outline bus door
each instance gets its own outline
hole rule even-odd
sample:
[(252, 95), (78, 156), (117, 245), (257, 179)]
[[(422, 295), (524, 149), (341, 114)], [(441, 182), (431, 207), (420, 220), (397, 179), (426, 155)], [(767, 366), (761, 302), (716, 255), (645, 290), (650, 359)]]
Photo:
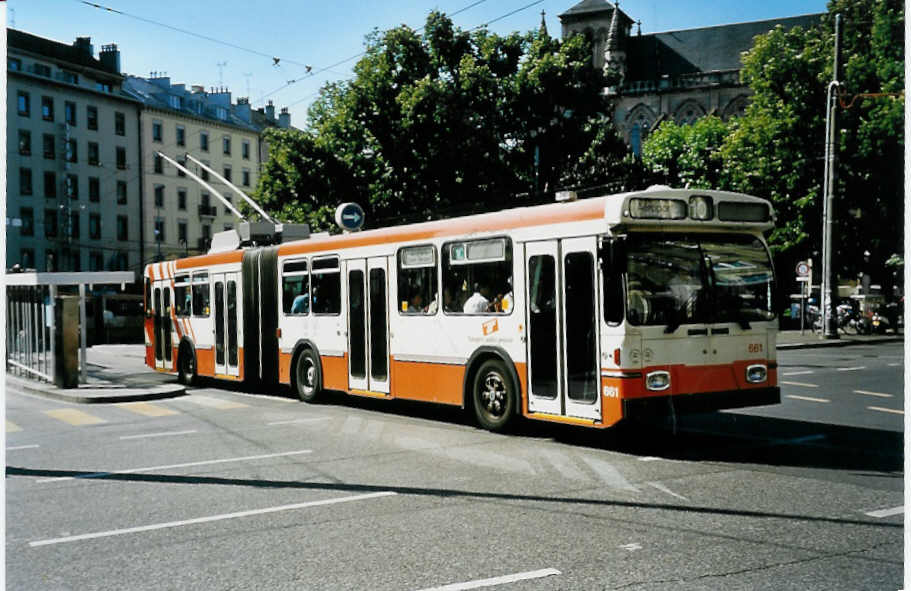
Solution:
[(386, 393), (390, 391), (388, 359), (388, 318), (387, 261), (385, 257), (346, 261), (348, 304), (348, 354), (349, 389)]
[(601, 418), (598, 312), (596, 261), (596, 238), (589, 237), (528, 243), (525, 248), (526, 280), (526, 298), (529, 412), (594, 419)]
[(212, 274), (212, 280), (214, 292), (215, 375), (239, 376), (239, 344), (241, 340), (242, 312), (241, 302), (240, 273), (233, 272)]
[(155, 368), (168, 369), (172, 366), (172, 340), (171, 303), (172, 299), (170, 286), (168, 280), (157, 280), (153, 282), (152, 298), (153, 320), (153, 347), (155, 354)]

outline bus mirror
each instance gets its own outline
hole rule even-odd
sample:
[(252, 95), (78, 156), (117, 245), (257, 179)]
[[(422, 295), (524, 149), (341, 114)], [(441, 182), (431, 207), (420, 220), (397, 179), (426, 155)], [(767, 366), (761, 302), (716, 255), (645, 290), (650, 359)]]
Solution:
[(608, 244), (608, 270), (609, 274), (614, 275), (621, 274), (626, 272), (626, 264), (627, 260), (626, 251), (626, 238), (622, 236), (610, 238)]

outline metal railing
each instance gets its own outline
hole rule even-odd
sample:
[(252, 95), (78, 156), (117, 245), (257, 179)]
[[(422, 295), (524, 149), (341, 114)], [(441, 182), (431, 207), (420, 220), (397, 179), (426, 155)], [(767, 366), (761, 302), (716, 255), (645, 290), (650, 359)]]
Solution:
[(7, 331), (6, 355), (7, 371), (15, 375), (23, 375), (30, 378), (52, 382), (54, 369), (53, 318), (50, 306), (52, 296), (50, 286), (7, 286)]

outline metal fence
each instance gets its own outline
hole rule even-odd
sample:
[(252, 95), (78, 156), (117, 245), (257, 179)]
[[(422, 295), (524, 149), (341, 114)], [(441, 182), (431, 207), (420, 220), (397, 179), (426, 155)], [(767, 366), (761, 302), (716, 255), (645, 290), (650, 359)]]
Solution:
[(53, 295), (51, 286), (31, 285), (29, 286), (7, 286), (7, 308), (6, 313), (7, 325), (6, 360), (7, 372), (49, 382), (53, 381), (54, 361), (53, 316), (51, 302)]

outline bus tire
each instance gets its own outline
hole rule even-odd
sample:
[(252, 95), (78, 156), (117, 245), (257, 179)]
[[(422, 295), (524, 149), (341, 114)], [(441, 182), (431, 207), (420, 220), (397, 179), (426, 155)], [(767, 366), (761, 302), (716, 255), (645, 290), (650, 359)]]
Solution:
[(511, 377), (505, 364), (497, 359), (490, 359), (482, 363), (475, 374), (472, 387), (472, 404), (478, 423), (485, 429), (496, 432), (504, 431), (514, 416), (516, 407), (516, 390)]
[(295, 389), (300, 400), (310, 403), (317, 401), (321, 393), (321, 375), (319, 362), (312, 350), (308, 348), (303, 350), (297, 358), (294, 373), (294, 381)]
[(178, 358), (178, 381), (185, 386), (191, 386), (196, 382), (197, 374), (197, 367), (195, 355), (191, 347), (186, 345), (180, 347)]

